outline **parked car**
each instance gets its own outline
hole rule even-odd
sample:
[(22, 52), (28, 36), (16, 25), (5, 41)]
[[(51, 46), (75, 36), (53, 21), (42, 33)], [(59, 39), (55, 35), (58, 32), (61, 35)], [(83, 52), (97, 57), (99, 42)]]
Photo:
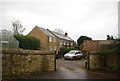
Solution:
[(81, 59), (82, 57), (82, 52), (79, 50), (72, 50), (70, 51), (64, 55), (64, 59), (66, 60), (69, 59)]

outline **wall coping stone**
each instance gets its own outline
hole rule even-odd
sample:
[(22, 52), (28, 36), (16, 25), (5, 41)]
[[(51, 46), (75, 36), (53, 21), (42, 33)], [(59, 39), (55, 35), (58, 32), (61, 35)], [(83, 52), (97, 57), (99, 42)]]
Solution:
[(51, 54), (49, 55), (54, 55), (54, 53), (49, 51), (45, 51), (37, 50), (31, 50), (17, 49), (2, 49), (2, 54), (14, 54), (27, 55), (46, 55)]

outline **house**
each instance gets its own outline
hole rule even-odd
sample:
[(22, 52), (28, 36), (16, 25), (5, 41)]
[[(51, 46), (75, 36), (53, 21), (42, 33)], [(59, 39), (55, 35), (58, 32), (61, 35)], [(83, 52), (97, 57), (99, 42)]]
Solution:
[(57, 37), (57, 46), (59, 50), (62, 46), (63, 47), (74, 48), (74, 43), (75, 43), (70, 37), (69, 38), (67, 33), (63, 34), (62, 34), (52, 31), (49, 30), (51, 33)]
[(51, 30), (36, 26), (35, 26), (33, 30), (28, 34), (28, 36), (35, 37), (40, 40), (40, 50), (48, 50), (53, 51), (58, 50), (62, 47), (72, 47), (70, 48), (74, 47), (74, 42), (71, 38), (67, 36), (67, 33), (65, 33), (65, 35), (57, 33), (58, 32), (51, 31)]
[(1, 43), (0, 47), (5, 48), (19, 48), (19, 41), (14, 37), (13, 37), (12, 33), (8, 32), (10, 31), (4, 30), (0, 30), (0, 43), (1, 41), (0, 45)]

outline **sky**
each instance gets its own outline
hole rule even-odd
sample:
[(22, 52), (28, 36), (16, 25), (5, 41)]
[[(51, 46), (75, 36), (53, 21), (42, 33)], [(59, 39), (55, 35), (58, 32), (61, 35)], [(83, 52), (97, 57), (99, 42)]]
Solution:
[(12, 22), (15, 18), (15, 20), (20, 20), (25, 28), (26, 30), (22, 33), (25, 35), (27, 35), (36, 25), (45, 28), (49, 28), (47, 29), (53, 30), (59, 28), (68, 33), (68, 36), (72, 38), (75, 41), (82, 35), (90, 37), (94, 40), (106, 40), (107, 36), (105, 35), (110, 35), (117, 36), (118, 34), (118, 1), (120, 0), (0, 0), (0, 29), (5, 29), (13, 31), (12, 30)]

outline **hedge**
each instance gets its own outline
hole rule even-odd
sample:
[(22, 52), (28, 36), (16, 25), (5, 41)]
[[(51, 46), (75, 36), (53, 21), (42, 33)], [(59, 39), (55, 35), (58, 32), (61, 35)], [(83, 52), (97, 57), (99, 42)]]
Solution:
[(26, 36), (20, 35), (16, 35), (14, 36), (19, 42), (19, 47), (23, 49), (34, 50), (38, 50), (40, 46), (40, 40), (37, 39), (37, 38)]

